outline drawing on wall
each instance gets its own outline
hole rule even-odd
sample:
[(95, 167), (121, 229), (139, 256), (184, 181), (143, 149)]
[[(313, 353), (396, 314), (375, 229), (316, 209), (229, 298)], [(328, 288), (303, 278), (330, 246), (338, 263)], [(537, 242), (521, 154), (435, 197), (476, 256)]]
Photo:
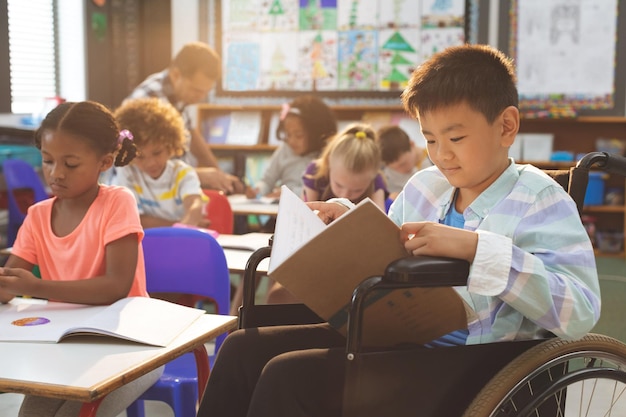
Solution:
[(417, 47), (419, 31), (408, 29), (403, 31), (397, 30), (391, 31), (385, 30), (381, 30), (379, 34), (381, 42), (380, 49), (380, 89), (389, 90), (400, 90), (405, 88), (412, 72), (417, 62)]
[(512, 0), (511, 5), (511, 31), (509, 51), (516, 62), (521, 108), (550, 108), (567, 106), (576, 109), (599, 109), (614, 108), (615, 66), (618, 0)]
[(427, 57), (450, 45), (464, 44), (465, 40), (465, 0), (223, 0), (221, 4), (221, 54), (223, 58), (224, 74), (221, 87), (226, 91), (364, 91), (400, 91), (405, 87), (414, 68)]
[(258, 88), (258, 82), (260, 74), (260, 45), (254, 42), (240, 41), (241, 42), (234, 41), (229, 43), (223, 60), (225, 64), (224, 76), (223, 78), (227, 89), (233, 91), (243, 91), (254, 90)]
[(378, 32), (374, 31), (358, 31), (345, 31), (339, 32), (338, 45), (338, 89), (343, 90), (373, 90), (377, 89), (378, 79), (378, 51), (377, 40)]
[(336, 30), (337, 26), (337, 0), (300, 0), (299, 25), (300, 30)]
[(290, 38), (286, 38), (279, 32), (270, 32), (257, 35), (257, 40), (260, 41), (260, 76), (258, 88), (264, 90), (290, 90), (296, 88), (296, 81), (298, 68), (297, 55), (298, 44), (296, 39)]
[(297, 60), (299, 64), (298, 89), (307, 90), (337, 90), (337, 31), (308, 31), (299, 33), (299, 55)]

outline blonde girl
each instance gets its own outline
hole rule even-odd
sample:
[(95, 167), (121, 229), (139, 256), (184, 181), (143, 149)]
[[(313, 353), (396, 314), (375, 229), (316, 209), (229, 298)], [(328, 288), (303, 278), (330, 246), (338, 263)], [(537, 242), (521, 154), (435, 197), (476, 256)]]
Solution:
[(303, 176), (305, 201), (327, 200), (331, 198), (346, 198), (355, 204), (367, 197), (373, 200), (381, 209), (385, 209), (385, 200), (388, 194), (384, 179), (380, 172), (381, 162), (381, 153), (376, 141), (376, 134), (370, 126), (365, 124), (352, 124), (339, 133), (327, 145), (319, 158), (310, 163)]

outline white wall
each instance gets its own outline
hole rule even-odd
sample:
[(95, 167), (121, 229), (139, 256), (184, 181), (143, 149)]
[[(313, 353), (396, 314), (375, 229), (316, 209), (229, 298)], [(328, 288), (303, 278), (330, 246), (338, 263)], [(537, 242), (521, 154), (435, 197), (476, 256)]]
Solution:
[(186, 43), (199, 40), (199, 4), (198, 0), (171, 0), (172, 24), (172, 57)]
[(58, 50), (59, 56), (59, 72), (60, 96), (70, 101), (81, 101), (86, 99), (86, 45), (85, 41), (86, 37), (85, 32), (87, 29), (84, 24), (80, 24), (84, 19), (84, 2), (81, 0), (59, 0), (57, 3), (59, 22), (58, 26), (59, 46)]

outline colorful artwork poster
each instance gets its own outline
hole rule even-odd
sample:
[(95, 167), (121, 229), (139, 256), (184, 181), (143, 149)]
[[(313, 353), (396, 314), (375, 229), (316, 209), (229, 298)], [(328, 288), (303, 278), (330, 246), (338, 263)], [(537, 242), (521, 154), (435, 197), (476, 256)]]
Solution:
[(341, 90), (374, 90), (378, 88), (378, 31), (345, 31), (339, 32), (338, 41), (338, 88)]
[(298, 61), (299, 65), (298, 78), (298, 89), (303, 90), (337, 90), (337, 31), (305, 31), (299, 33), (299, 52)]
[(420, 61), (422, 62), (430, 58), (434, 54), (450, 46), (461, 45), (465, 39), (464, 29), (457, 27), (450, 27), (448, 28), (441, 28), (435, 29), (431, 28), (427, 29), (422, 29), (421, 33), (420, 52)]
[(223, 26), (235, 31), (292, 31), (298, 29), (299, 0), (230, 0), (226, 1), (222, 1), (222, 16)]
[[(227, 90), (236, 91), (245, 91), (258, 89), (258, 83), (260, 75), (260, 60), (261, 52), (259, 43), (251, 40), (240, 39), (231, 41), (227, 43), (227, 48), (223, 58), (225, 65), (225, 69), (223, 73), (224, 85)], [(254, 35), (250, 35), (250, 39), (254, 39)]]
[(260, 30), (257, 19), (258, 11), (256, 1), (244, 0), (230, 0), (221, 2), (222, 12), (222, 26), (226, 28), (230, 31), (255, 31)]
[[(222, 4), (221, 53), (224, 67), (222, 81), (223, 91), (261, 92), (266, 91), (338, 91), (387, 92), (400, 91), (405, 87), (413, 69), (433, 54), (451, 45), (462, 45), (465, 41), (465, 0), (222, 0)], [(527, 0), (532, 3), (541, 0)]]
[(291, 90), (296, 89), (296, 83), (298, 68), (298, 32), (292, 32), (287, 36), (283, 33), (275, 33), (263, 33), (256, 37), (260, 40), (261, 62), (261, 72), (258, 87), (263, 90)]
[(420, 31), (416, 29), (408, 29), (404, 30), (383, 30), (379, 31), (379, 89), (384, 90), (401, 90), (405, 88), (412, 72), (418, 64), (419, 41)]
[(300, 9), (299, 14), (299, 26), (300, 30), (336, 30), (337, 26), (337, 0), (300, 0), (299, 5)]
[(379, 1), (378, 22), (378, 28), (383, 29), (394, 29), (419, 28), (421, 24), (421, 11), (419, 5), (419, 3), (414, 0), (389, 0), (385, 1)]
[(343, 0), (338, 2), (337, 8), (338, 22), (337, 28), (342, 31), (359, 29), (366, 30), (371, 30), (378, 27), (378, 5), (377, 1), (349, 0)]
[(465, 5), (465, 0), (421, 0), (422, 10), (422, 27), (427, 28), (464, 27)]
[(298, 30), (299, 0), (260, 0), (258, 8), (259, 12), (258, 19), (261, 31), (291, 31)]

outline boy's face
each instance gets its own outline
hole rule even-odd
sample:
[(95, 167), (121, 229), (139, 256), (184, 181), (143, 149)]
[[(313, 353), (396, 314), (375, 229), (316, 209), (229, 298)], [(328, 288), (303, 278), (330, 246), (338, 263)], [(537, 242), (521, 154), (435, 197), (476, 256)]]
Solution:
[(464, 102), (419, 114), (419, 121), (427, 143), (427, 149), (431, 160), (441, 171), (453, 186), (460, 189), (460, 196), (468, 204), (493, 183), (508, 166), (508, 149), (513, 142), (519, 126), (519, 111), (513, 107), (508, 107), (490, 125), (483, 114), (472, 109)]
[(158, 179), (164, 171), (168, 160), (173, 156), (168, 147), (163, 144), (157, 143), (148, 143), (138, 148), (138, 153), (131, 163), (133, 164), (143, 172), (154, 179)]
[(410, 150), (402, 153), (396, 160), (390, 163), (386, 164), (391, 169), (402, 174), (408, 174), (413, 172), (416, 170), (417, 160), (417, 148), (412, 145)]

